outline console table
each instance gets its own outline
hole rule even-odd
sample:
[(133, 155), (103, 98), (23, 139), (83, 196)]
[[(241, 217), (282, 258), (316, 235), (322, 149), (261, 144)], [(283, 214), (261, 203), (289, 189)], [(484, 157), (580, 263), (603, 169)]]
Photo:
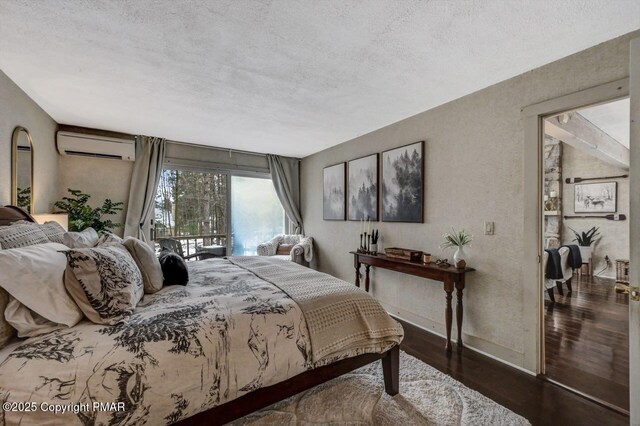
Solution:
[(465, 274), (475, 270), (471, 268), (456, 268), (452, 266), (441, 267), (432, 262), (430, 263), (414, 262), (388, 257), (383, 254), (365, 254), (352, 251), (356, 276), (355, 285), (360, 287), (360, 271), (361, 265), (365, 265), (365, 290), (369, 292), (370, 281), (369, 272), (371, 266), (382, 268), (428, 279), (443, 282), (446, 296), (445, 320), (447, 337), (446, 346), (447, 353), (452, 351), (451, 335), (452, 319), (452, 296), (454, 287), (457, 291), (456, 319), (458, 335), (457, 342), (458, 349), (462, 349), (463, 293), (465, 286)]

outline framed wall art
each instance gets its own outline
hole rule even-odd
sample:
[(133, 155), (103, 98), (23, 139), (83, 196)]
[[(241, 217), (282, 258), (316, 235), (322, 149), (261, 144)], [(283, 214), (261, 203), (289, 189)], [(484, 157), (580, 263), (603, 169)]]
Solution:
[(424, 218), (424, 140), (407, 145), (382, 152), (382, 189), (381, 193), (382, 205), (382, 221), (391, 222), (405, 222), (422, 223)]
[(346, 217), (346, 183), (345, 162), (323, 168), (323, 220), (339, 220), (344, 221)]
[(347, 207), (348, 220), (365, 220), (369, 219), (373, 221), (378, 221), (378, 169), (379, 153), (352, 160), (348, 162)]
[(603, 182), (599, 183), (574, 184), (574, 213), (600, 213), (602, 212), (613, 213), (617, 212), (617, 182)]

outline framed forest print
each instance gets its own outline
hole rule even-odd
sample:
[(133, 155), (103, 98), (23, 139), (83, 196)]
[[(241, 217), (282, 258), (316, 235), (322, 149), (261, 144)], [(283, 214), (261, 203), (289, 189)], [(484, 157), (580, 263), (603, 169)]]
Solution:
[(347, 205), (348, 220), (367, 220), (378, 221), (378, 154), (373, 154), (368, 156), (348, 161)]
[(416, 143), (382, 152), (382, 221), (393, 222), (407, 222), (422, 223), (424, 216), (423, 212), (424, 206), (424, 140)]
[(346, 183), (345, 162), (323, 168), (323, 220), (340, 220), (344, 221), (346, 216)]

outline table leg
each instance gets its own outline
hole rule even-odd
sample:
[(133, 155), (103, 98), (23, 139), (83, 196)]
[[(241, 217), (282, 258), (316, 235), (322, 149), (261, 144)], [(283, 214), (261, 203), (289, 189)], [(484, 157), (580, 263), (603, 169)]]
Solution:
[(369, 276), (370, 269), (370, 265), (366, 264), (365, 265), (365, 291), (368, 292), (369, 292), (370, 282), (370, 274)]
[(452, 310), (452, 300), (453, 286), (451, 280), (447, 279), (444, 284), (444, 289), (446, 293), (446, 310), (445, 308), (446, 334), (447, 338), (446, 343), (446, 349), (447, 353), (452, 352), (451, 336), (452, 318), (453, 313)]
[(355, 285), (358, 287), (360, 287), (360, 265), (362, 265), (358, 262), (356, 262), (355, 265)]
[(465, 285), (464, 276), (456, 283), (457, 294), (457, 298), (456, 315), (458, 336), (457, 339), (457, 347), (459, 351), (463, 348), (462, 335), (463, 311), (463, 290)]

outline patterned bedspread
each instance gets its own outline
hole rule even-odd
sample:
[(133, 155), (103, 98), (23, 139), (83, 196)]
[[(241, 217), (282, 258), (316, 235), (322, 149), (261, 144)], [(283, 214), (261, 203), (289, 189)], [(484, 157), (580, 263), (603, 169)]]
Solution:
[[(253, 390), (285, 380), (313, 367), (309, 358), (309, 341), (306, 323), (296, 303), (278, 288), (225, 260), (214, 259), (190, 264), (191, 281), (187, 287), (170, 286), (153, 295), (146, 295), (128, 322), (114, 326), (102, 326), (85, 321), (72, 328), (29, 339), (12, 349), (6, 348), (0, 353), (5, 359), (0, 365), (0, 398), (4, 403), (35, 402), (36, 409), (29, 412), (12, 411), (26, 406), (3, 407), (0, 424), (102, 424), (106, 425), (159, 424), (170, 423), (231, 400)], [(110, 407), (94, 410), (93, 403), (117, 403)], [(56, 414), (42, 409), (68, 411)], [(88, 404), (92, 409), (73, 412), (87, 407), (79, 404)]]

